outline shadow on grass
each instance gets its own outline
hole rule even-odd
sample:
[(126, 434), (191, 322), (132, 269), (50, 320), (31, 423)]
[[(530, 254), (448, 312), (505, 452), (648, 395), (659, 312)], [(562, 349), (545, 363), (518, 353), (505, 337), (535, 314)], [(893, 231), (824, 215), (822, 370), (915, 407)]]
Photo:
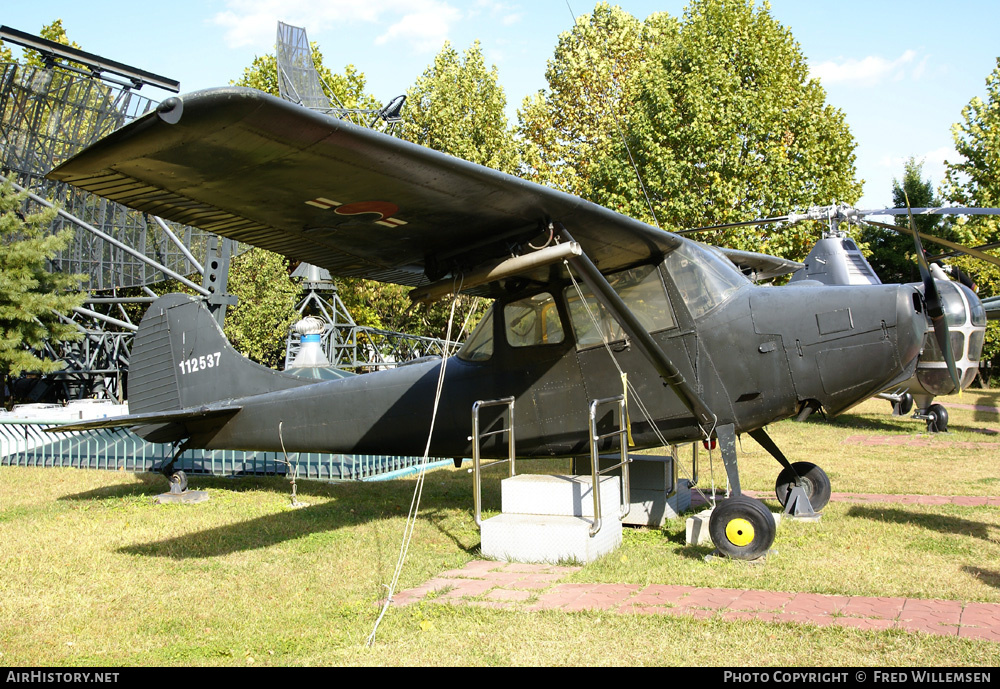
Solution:
[[(863, 430), (874, 430), (903, 435), (927, 435), (926, 422), (916, 419), (895, 417), (898, 421), (875, 419), (871, 417), (854, 414), (844, 414), (834, 419), (826, 421), (808, 421), (807, 423), (825, 424), (836, 428)], [(975, 427), (950, 423), (948, 428), (950, 432), (963, 432), (991, 436), (1000, 436), (1000, 430)], [(934, 435), (947, 439), (950, 433)]]
[(907, 525), (914, 525), (947, 534), (960, 535), (967, 535), (986, 540), (991, 540), (989, 531), (997, 529), (995, 525), (970, 520), (958, 517), (920, 513), (897, 508), (888, 508), (856, 505), (848, 508), (847, 515), (877, 521)]
[(984, 584), (994, 588), (1000, 589), (1000, 572), (985, 569), (968, 565), (962, 566), (962, 571), (971, 575)]
[[(214, 557), (264, 548), (309, 535), (407, 515), (413, 494), (414, 481), (356, 482), (333, 484), (299, 480), (297, 494), (302, 501), (308, 503), (310, 498), (327, 500), (323, 503), (270, 514), (168, 539), (120, 548), (118, 552), (135, 555), (184, 559)], [(479, 547), (478, 539), (472, 545), (447, 526), (448, 519), (471, 507), (471, 496), (457, 480), (435, 482), (428, 479), (425, 483), (419, 519), (428, 522), (463, 550), (470, 553)], [(269, 491), (290, 496), (290, 482), (283, 478), (252, 478), (227, 479), (198, 477), (194, 489), (214, 489), (232, 492)], [(142, 492), (143, 484), (91, 491), (65, 498), (79, 500), (129, 495), (129, 491)], [(161, 494), (164, 481), (154, 482), (147, 490), (149, 495)]]

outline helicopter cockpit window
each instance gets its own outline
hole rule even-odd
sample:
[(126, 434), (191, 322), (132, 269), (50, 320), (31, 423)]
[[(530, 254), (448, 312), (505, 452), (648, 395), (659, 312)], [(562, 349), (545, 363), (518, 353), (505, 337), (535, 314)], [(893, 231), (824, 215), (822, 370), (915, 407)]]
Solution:
[(514, 347), (523, 347), (558, 343), (564, 341), (564, 333), (554, 298), (548, 293), (541, 293), (510, 303), (504, 306), (504, 319), (507, 342)]
[(458, 357), (463, 360), (476, 362), (489, 360), (493, 354), (494, 347), (493, 324), (493, 311), (491, 307), (474, 330), (469, 338), (458, 353)]
[(692, 317), (697, 319), (725, 301), (748, 282), (730, 261), (723, 256), (705, 248), (684, 243), (667, 256), (664, 263), (665, 269), (679, 291)]
[[(674, 327), (675, 322), (660, 273), (656, 266), (645, 265), (608, 276), (608, 281), (646, 330), (651, 332)], [(608, 342), (624, 339), (624, 334), (620, 326), (599, 303), (588, 288), (581, 284), (579, 293), (574, 285), (565, 288), (564, 293), (567, 301), (578, 348), (586, 347), (602, 343), (602, 335)]]

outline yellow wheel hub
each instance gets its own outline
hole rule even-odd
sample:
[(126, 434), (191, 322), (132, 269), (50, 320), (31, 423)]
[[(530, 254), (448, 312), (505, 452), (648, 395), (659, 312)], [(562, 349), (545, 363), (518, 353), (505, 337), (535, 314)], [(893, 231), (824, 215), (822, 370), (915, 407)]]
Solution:
[(733, 545), (741, 547), (748, 545), (754, 540), (754, 528), (748, 520), (740, 518), (736, 518), (729, 521), (726, 526), (726, 534), (727, 538)]

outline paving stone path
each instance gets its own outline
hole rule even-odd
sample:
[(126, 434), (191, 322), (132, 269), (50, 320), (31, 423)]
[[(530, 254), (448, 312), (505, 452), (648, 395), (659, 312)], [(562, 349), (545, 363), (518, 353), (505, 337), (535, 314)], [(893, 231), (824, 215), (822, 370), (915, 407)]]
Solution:
[[(687, 616), (699, 619), (756, 620), (848, 627), (870, 630), (895, 629), (1000, 642), (1000, 604), (887, 597), (847, 596), (753, 590), (700, 588), (692, 586), (571, 583), (562, 581), (582, 568), (476, 560), (460, 569), (443, 572), (420, 586), (397, 593), (392, 601), (398, 606), (424, 601), (532, 611), (543, 610), (603, 610), (618, 613)], [(1000, 498), (879, 495), (834, 493), (833, 500), (935, 504), (1000, 505)]]

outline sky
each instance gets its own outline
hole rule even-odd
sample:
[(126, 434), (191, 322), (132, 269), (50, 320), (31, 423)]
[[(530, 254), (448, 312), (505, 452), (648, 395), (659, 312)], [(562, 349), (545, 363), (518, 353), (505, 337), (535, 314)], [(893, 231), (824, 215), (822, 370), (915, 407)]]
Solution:
[[(0, 11), (0, 24), (32, 34), (59, 17), (71, 39), (89, 52), (179, 81), (182, 93), (227, 84), (239, 78), (257, 55), (273, 53), (277, 21), (306, 28), (309, 40), (318, 43), (326, 65), (335, 72), (352, 63), (366, 75), (369, 91), (384, 102), (405, 91), (424, 71), (447, 40), (461, 52), (478, 39), (488, 63), (496, 64), (508, 101), (508, 115), (516, 125), (516, 110), (524, 97), (546, 87), (544, 73), (560, 34), (573, 26), (573, 16), (591, 12), (596, 0), (251, 0), (173, 0), (167, 3), (124, 2), (117, 0), (47, 0), (43, 2), (8, 2)], [(858, 177), (866, 181), (858, 208), (890, 207), (893, 179), (902, 177), (904, 162), (911, 156), (924, 161), (923, 173), (937, 188), (944, 176), (944, 160), (958, 161), (950, 127), (962, 119), (962, 110), (974, 96), (986, 97), (985, 81), (1000, 57), (1000, 0), (771, 0), (771, 15), (793, 33), (811, 70), (827, 90), (827, 103), (843, 111), (855, 140)], [(616, 4), (640, 19), (659, 11), (682, 17), (687, 0), (622, 0)], [(139, 92), (158, 101), (172, 94), (147, 86)]]

